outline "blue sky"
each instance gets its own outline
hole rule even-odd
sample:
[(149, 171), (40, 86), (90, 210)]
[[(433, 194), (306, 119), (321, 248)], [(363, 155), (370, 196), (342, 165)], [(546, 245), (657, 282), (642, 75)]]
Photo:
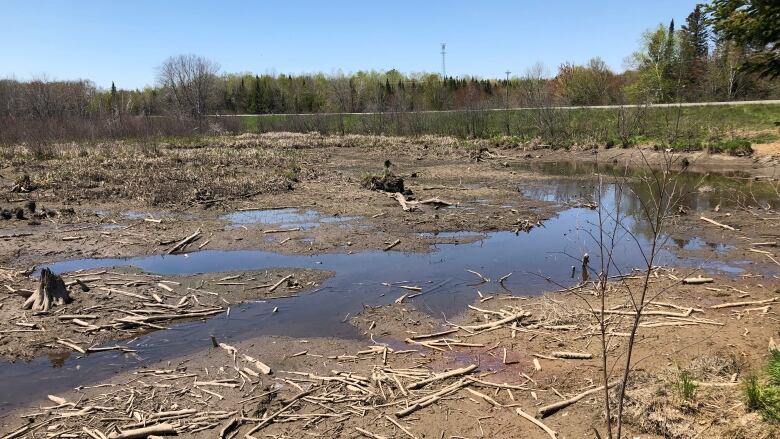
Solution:
[(674, 18), (679, 25), (698, 1), (692, 0), (668, 0), (638, 1), (626, 0), (468, 1), (398, 0), (390, 2), (330, 0), (315, 1), (157, 0), (97, 1), (83, 0), (0, 0), (0, 77), (14, 77), (21, 80), (44, 75), (51, 79), (89, 78), (103, 88), (115, 81), (118, 87), (133, 88), (155, 83), (156, 69), (166, 57), (187, 52), (202, 55), (220, 63), (223, 72), (290, 73), (397, 69), (405, 72), (440, 71), (440, 42), (447, 42), (447, 75), (475, 75), (485, 77), (502, 77), (507, 69), (518, 75), (537, 62), (542, 62), (552, 74), (563, 61), (582, 62), (600, 55), (615, 71), (623, 71), (625, 58), (637, 48), (642, 31)]

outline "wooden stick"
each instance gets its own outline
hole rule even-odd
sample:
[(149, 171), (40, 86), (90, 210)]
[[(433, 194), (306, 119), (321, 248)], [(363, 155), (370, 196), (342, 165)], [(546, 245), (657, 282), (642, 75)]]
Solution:
[(372, 433), (366, 430), (356, 427), (354, 428), (362, 435), (373, 439), (387, 439), (386, 437)]
[(692, 284), (694, 285), (707, 283), (711, 283), (715, 280), (713, 278), (697, 277), (692, 277), (690, 278), (685, 278), (683, 281), (684, 284)]
[(277, 282), (268, 289), (269, 292), (273, 292), (276, 289), (283, 283), (293, 277), (293, 275), (292, 274), (284, 277)]
[(449, 329), (451, 330), (447, 330), (429, 334), (426, 334), (410, 336), (409, 338), (413, 340), (418, 340), (438, 337), (458, 332), (458, 329)]
[(199, 228), (197, 231), (182, 240), (169, 250), (166, 254), (172, 254), (182, 249), (197, 238), (198, 238), (201, 233)]
[(735, 302), (725, 303), (717, 305), (714, 305), (709, 308), (713, 309), (720, 309), (725, 308), (745, 306), (754, 305), (760, 305), (777, 301), (780, 297), (775, 297), (769, 299), (753, 301)]
[[(539, 408), (538, 412), (541, 417), (545, 417), (559, 410), (569, 406), (586, 397), (587, 396), (595, 393), (604, 390), (605, 386), (602, 386), (588, 390), (568, 399), (561, 401)], [(608, 387), (613, 387), (619, 383), (617, 380), (616, 382), (610, 383)]]
[(705, 221), (722, 228), (733, 231), (735, 231), (738, 230), (731, 226), (724, 224), (718, 222), (703, 216), (701, 216), (700, 219)]
[(57, 339), (56, 342), (63, 345), (75, 350), (83, 354), (87, 353), (84, 349), (77, 345), (68, 341), (60, 339)]
[(468, 326), (464, 326), (461, 328), (471, 331), (479, 331), (485, 329), (491, 329), (514, 321), (524, 317), (526, 317), (530, 314), (524, 312), (523, 313), (515, 314), (494, 322), (491, 322), (480, 325)]
[(434, 403), (443, 397), (458, 390), (463, 387), (467, 386), (469, 383), (467, 380), (463, 379), (436, 392), (414, 401), (407, 407), (395, 413), (396, 417), (404, 417), (418, 410)]
[(264, 230), (263, 233), (266, 234), (278, 233), (291, 232), (300, 231), (301, 229), (299, 226), (298, 228), (280, 229), (276, 229)]
[(456, 376), (467, 374), (474, 370), (479, 366), (473, 364), (466, 367), (453, 370), (432, 376), (428, 378), (418, 381), (407, 386), (407, 389), (411, 390), (418, 389), (427, 385), (433, 382), (445, 379)]
[(386, 247), (385, 247), (383, 251), (388, 251), (390, 250), (399, 244), (400, 244), (401, 240), (400, 239), (396, 239), (395, 241)]
[(109, 439), (142, 439), (154, 434), (165, 435), (175, 435), (176, 431), (172, 425), (168, 423), (164, 423), (155, 425), (136, 429), (126, 430), (120, 433), (112, 433), (108, 435)]
[(552, 356), (556, 358), (569, 359), (589, 359), (593, 358), (593, 355), (589, 353), (570, 352), (562, 351), (557, 351), (552, 353)]
[(466, 271), (471, 273), (477, 276), (481, 279), (483, 283), (487, 283), (491, 281), (489, 280), (491, 279), (487, 278), (480, 273), (476, 271), (468, 269)]
[(315, 389), (313, 388), (306, 391), (304, 391), (294, 396), (290, 400), (286, 400), (287, 404), (277, 411), (267, 417), (245, 434), (245, 438), (250, 439), (255, 439), (251, 435), (261, 429), (286, 410), (293, 405), (296, 404), (299, 399), (304, 397), (311, 393)]
[(553, 439), (557, 439), (557, 433), (548, 427), (542, 422), (526, 413), (520, 408), (516, 408), (517, 414), (529, 421), (533, 423), (537, 426), (543, 430)]
[(408, 430), (404, 427), (397, 421), (386, 415), (385, 414), (384, 418), (391, 422), (408, 436), (413, 439), (417, 439), (417, 437), (415, 436)]

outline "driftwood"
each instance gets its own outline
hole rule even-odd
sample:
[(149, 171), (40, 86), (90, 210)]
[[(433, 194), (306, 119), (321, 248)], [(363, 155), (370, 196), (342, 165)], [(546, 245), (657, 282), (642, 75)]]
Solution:
[(173, 426), (169, 422), (136, 429), (126, 430), (120, 433), (112, 433), (108, 435), (108, 439), (137, 439), (146, 438), (152, 435), (175, 435), (177, 434)]
[(63, 305), (72, 302), (71, 298), (64, 282), (61, 277), (51, 272), (48, 268), (44, 268), (41, 273), (39, 288), (31, 295), (27, 298), (22, 307), (24, 309), (30, 309), (33, 311), (48, 311), (55, 305)]
[(390, 193), (388, 195), (396, 200), (400, 205), (404, 211), (409, 212), (417, 210), (418, 206), (423, 205), (432, 205), (437, 209), (441, 207), (451, 206), (453, 203), (448, 202), (437, 198), (431, 198), (423, 200), (418, 201), (414, 200), (408, 200), (402, 193), (398, 192)]
[(373, 439), (388, 439), (384, 436), (378, 435), (361, 428), (357, 427), (355, 427), (356, 431), (360, 433), (363, 436)]
[(592, 359), (593, 355), (589, 353), (570, 352), (562, 351), (557, 351), (552, 353), (552, 357), (563, 359)]
[(400, 244), (401, 240), (400, 239), (396, 239), (395, 241), (390, 244), (386, 247), (385, 247), (383, 251), (388, 251), (390, 250), (399, 244)]
[(725, 308), (746, 306), (753, 305), (760, 305), (777, 301), (780, 297), (775, 297), (769, 299), (752, 301), (736, 302), (725, 303), (717, 305), (714, 305), (709, 308), (713, 309), (720, 309)]
[[(544, 417), (556, 412), (561, 409), (565, 408), (590, 395), (604, 390), (605, 386), (601, 386), (586, 391), (565, 400), (561, 401), (539, 408), (538, 412), (541, 417)], [(608, 387), (612, 387), (618, 384), (618, 382), (611, 382)]]
[(198, 238), (201, 233), (199, 228), (197, 231), (180, 241), (167, 252), (167, 254), (172, 254), (182, 249), (192, 242)]
[(736, 231), (737, 229), (731, 226), (724, 224), (703, 216), (701, 216), (700, 219), (705, 221), (722, 228), (733, 231)]
[(684, 284), (690, 284), (694, 285), (707, 283), (711, 283), (715, 280), (713, 278), (699, 277), (692, 277), (690, 278), (685, 278), (683, 281)]
[(517, 414), (524, 418), (533, 423), (543, 430), (553, 439), (557, 439), (557, 433), (548, 427), (540, 421), (532, 416), (526, 413), (520, 408), (516, 408)]
[(412, 390), (421, 388), (433, 382), (445, 379), (470, 373), (479, 366), (473, 364), (463, 368), (456, 369), (436, 375), (434, 375), (428, 378), (418, 381), (407, 386), (407, 389)]
[(434, 393), (423, 397), (417, 400), (410, 402), (408, 407), (398, 411), (395, 413), (396, 417), (404, 417), (418, 410), (428, 406), (434, 403), (443, 397), (469, 385), (470, 381), (463, 379)]
[(522, 318), (527, 317), (531, 314), (527, 312), (521, 312), (523, 313), (514, 314), (497, 321), (483, 324), (479, 325), (467, 326), (463, 326), (462, 329), (470, 331), (477, 331), (495, 328)]
[(273, 285), (268, 289), (269, 292), (273, 292), (275, 290), (283, 283), (287, 281), (293, 277), (293, 275), (287, 275), (281, 279)]

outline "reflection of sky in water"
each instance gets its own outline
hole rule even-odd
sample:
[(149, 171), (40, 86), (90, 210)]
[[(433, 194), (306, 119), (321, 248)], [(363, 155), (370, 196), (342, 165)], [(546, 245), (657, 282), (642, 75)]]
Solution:
[(274, 209), (238, 211), (221, 216), (220, 219), (225, 220), (229, 222), (229, 228), (234, 228), (241, 225), (256, 224), (260, 224), (277, 225), (281, 228), (299, 228), (306, 230), (319, 227), (320, 223), (334, 223), (351, 221), (361, 218), (356, 216), (321, 216), (317, 211), (309, 209), (305, 210), (294, 208), (285, 208), (283, 209)]
[[(690, 209), (699, 210), (709, 210), (720, 204), (723, 208), (745, 203), (754, 206), (758, 204), (780, 207), (780, 200), (769, 183), (753, 181), (748, 175), (739, 172), (724, 174), (706, 174), (686, 172), (677, 176), (676, 191), (682, 195), (681, 200), (682, 205)], [(605, 182), (609, 182), (613, 175), (623, 175), (624, 168), (608, 164), (602, 164), (564, 161), (542, 163), (526, 162), (518, 165), (521, 169), (541, 172), (547, 175), (546, 179), (526, 182), (520, 189), (525, 196), (544, 201), (563, 203), (579, 201), (595, 201), (597, 193), (596, 173), (603, 175)], [(649, 193), (647, 185), (632, 177), (628, 182), (626, 194), (648, 199)], [(646, 175), (634, 170), (629, 172), (627, 176), (634, 177)], [(593, 179), (571, 179), (566, 176), (593, 176)]]

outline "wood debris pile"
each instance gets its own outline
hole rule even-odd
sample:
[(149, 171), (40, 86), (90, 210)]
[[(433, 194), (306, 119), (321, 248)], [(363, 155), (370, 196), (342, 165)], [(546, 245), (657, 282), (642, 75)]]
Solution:
[[(201, 319), (227, 312), (232, 301), (225, 299), (224, 289), (229, 289), (232, 294), (263, 295), (254, 291), (259, 290), (277, 297), (305, 287), (290, 275), (277, 279), (273, 276), (255, 276), (245, 273), (196, 282), (183, 282), (166, 279), (162, 276), (146, 273), (108, 269), (75, 272), (59, 277), (44, 269), (46, 282), (40, 282), (7, 270), (0, 272), (0, 285), (8, 294), (0, 298), (0, 307), (19, 308), (20, 312), (6, 321), (0, 323), (0, 338), (41, 336), (34, 341), (52, 349), (66, 348), (82, 353), (106, 350), (100, 343), (113, 338), (132, 336), (135, 332), (153, 329), (165, 329), (165, 324), (186, 319)], [(223, 293), (209, 291), (213, 289), (222, 289)]]

